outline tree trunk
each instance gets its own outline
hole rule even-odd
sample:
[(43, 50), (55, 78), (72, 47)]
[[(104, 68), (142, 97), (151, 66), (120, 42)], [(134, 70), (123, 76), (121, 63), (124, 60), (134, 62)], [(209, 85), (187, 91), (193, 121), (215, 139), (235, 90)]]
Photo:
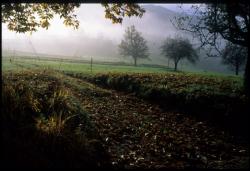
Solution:
[(177, 71), (177, 68), (178, 62), (175, 62), (174, 65), (174, 71)]
[(236, 65), (235, 68), (235, 75), (238, 75), (239, 69), (239, 65)]
[(134, 66), (137, 66), (137, 59), (138, 58), (134, 57)]
[(249, 79), (250, 75), (249, 76), (250, 72), (250, 61), (249, 56), (248, 54), (247, 58), (245, 70), (244, 79), (244, 85), (245, 91), (247, 96), (250, 97), (250, 77)]

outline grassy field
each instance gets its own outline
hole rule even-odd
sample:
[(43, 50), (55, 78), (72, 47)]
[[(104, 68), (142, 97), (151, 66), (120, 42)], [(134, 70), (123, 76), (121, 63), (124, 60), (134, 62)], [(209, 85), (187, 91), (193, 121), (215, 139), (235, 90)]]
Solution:
[(126, 169), (139, 168), (143, 169), (194, 168), (211, 168), (215, 169), (234, 168), (249, 168), (249, 141), (247, 137), (247, 99), (243, 91), (242, 78), (228, 75), (210, 73), (174, 72), (170, 69), (159, 66), (140, 66), (136, 67), (120, 63), (94, 63), (91, 73), (90, 64), (85, 61), (69, 61), (24, 59), (16, 58), (14, 61), (3, 57), (2, 64), (3, 73), (2, 78), (2, 98), (3, 106), (1, 118), (2, 123), (3, 150), (4, 166), (20, 167), (73, 168), (93, 168)]
[[(22, 70), (34, 68), (49, 68), (57, 70), (77, 72), (91, 73), (91, 66), (90, 61), (83, 60), (65, 59), (62, 60), (54, 58), (55, 59), (45, 58), (39, 58), (25, 57), (16, 57), (13, 61), (13, 58), (10, 63), (10, 57), (2, 57), (2, 70), (6, 71), (7, 70)], [(173, 72), (173, 69), (166, 66), (154, 65), (140, 65), (136, 67), (132, 65), (120, 62), (121, 63), (111, 63), (98, 61), (94, 61), (92, 68), (92, 73), (103, 73), (114, 72), (119, 73), (123, 72), (130, 73), (164, 73)], [(187, 73), (194, 74), (209, 76), (214, 76), (229, 77), (229, 78), (241, 80), (243, 76), (238, 76), (227, 74), (215, 72), (202, 71), (191, 71), (193, 70), (181, 71), (181, 70), (177, 72), (183, 72)]]
[[(52, 68), (58, 70), (68, 71), (79, 72), (91, 72), (91, 69), (90, 62), (84, 61), (64, 61), (60, 62), (60, 60), (46, 60), (42, 59), (40, 60), (23, 58), (25, 59), (17, 58), (13, 61), (11, 63), (9, 58), (3, 58), (2, 63), (3, 63), (2, 68), (4, 70), (22, 69), (33, 68)], [(156, 72), (156, 73), (163, 72), (167, 72), (172, 70), (163, 67), (157, 66), (159, 67), (150, 67), (140, 66), (136, 67), (123, 64), (104, 64), (101, 62), (97, 62), (99, 63), (94, 63), (92, 67), (92, 72), (96, 73), (101, 72), (151, 72), (149, 73)]]

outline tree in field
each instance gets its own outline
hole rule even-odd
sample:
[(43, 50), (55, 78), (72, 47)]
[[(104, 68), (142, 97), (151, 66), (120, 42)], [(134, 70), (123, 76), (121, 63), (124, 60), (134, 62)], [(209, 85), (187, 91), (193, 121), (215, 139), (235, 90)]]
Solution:
[(198, 60), (198, 56), (196, 52), (192, 46), (188, 39), (185, 39), (180, 37), (177, 37), (173, 38), (168, 38), (166, 39), (161, 47), (162, 53), (163, 55), (171, 60), (173, 60), (174, 64), (174, 70), (177, 71), (177, 66), (180, 60), (185, 59), (187, 59), (189, 62), (194, 63)]
[[(79, 26), (79, 21), (75, 18), (77, 17), (74, 13), (76, 9), (80, 7), (81, 3), (1, 3), (2, 17), (2, 23), (6, 23), (9, 30), (21, 33), (38, 31), (37, 30), (39, 27), (48, 29), (50, 25), (50, 21), (55, 15), (59, 15), (65, 21), (63, 21), (66, 26), (73, 26), (76, 30)], [(112, 20), (113, 23), (122, 23), (123, 18), (127, 16), (129, 17), (133, 16), (137, 16), (142, 17), (145, 10), (137, 4), (132, 4), (122, 3), (114, 4), (102, 3), (102, 5), (105, 9), (105, 17)]]
[(236, 75), (238, 75), (239, 72), (242, 68), (245, 63), (245, 61), (247, 57), (247, 48), (237, 45), (235, 45), (229, 42), (227, 44), (225, 48), (222, 52), (222, 63), (229, 66), (230, 68), (230, 69), (234, 70)]
[(148, 47), (146, 41), (141, 35), (135, 28), (135, 26), (130, 26), (132, 27), (128, 27), (125, 31), (124, 38), (124, 40), (122, 40), (119, 46), (119, 50), (121, 55), (127, 57), (132, 57), (134, 61), (134, 65), (137, 66), (137, 59), (143, 59), (148, 58), (149, 53), (148, 52)]
[[(249, 16), (250, 6), (247, 0), (233, 1), (231, 0), (225, 3), (214, 3), (202, 5), (197, 5), (193, 6), (194, 11), (193, 15), (176, 17), (173, 23), (178, 29), (187, 31), (193, 33), (201, 42), (201, 46), (211, 47), (219, 53), (219, 57), (221, 54), (219, 46), (221, 41), (219, 40), (225, 40), (237, 45), (243, 46), (248, 48), (249, 40)], [(246, 93), (250, 98), (250, 59), (248, 54), (246, 61), (245, 71), (244, 76), (244, 84)]]

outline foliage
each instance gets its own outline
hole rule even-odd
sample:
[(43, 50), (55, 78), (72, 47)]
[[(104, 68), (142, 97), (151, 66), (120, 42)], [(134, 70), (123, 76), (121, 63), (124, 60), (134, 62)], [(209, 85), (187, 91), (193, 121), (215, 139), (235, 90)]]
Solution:
[[(77, 17), (74, 13), (76, 9), (80, 7), (81, 3), (20, 3), (4, 3), (1, 5), (2, 11), (2, 23), (7, 23), (7, 25), (9, 30), (19, 32), (19, 33), (32, 32), (36, 31), (40, 27), (48, 29), (50, 25), (50, 20), (56, 15), (58, 15), (65, 20), (62, 22), (67, 26), (71, 26), (78, 30), (79, 25), (79, 21), (75, 18)], [(137, 16), (141, 17), (145, 11), (139, 5), (135, 4), (126, 4), (122, 3), (116, 4), (111, 4), (103, 3), (102, 5), (105, 9), (105, 17), (112, 20), (113, 23), (122, 23), (122, 18), (127, 16), (129, 17), (133, 16)]]
[(81, 7), (79, 3), (58, 4), (36, 3), (37, 4), (27, 3), (16, 3), (18, 4), (10, 3), (6, 3), (1, 5), (2, 7), (2, 23), (7, 23), (8, 25), (8, 29), (12, 31), (20, 32), (21, 33), (38, 31), (36, 29), (40, 27), (48, 29), (50, 25), (50, 20), (53, 19), (54, 15), (59, 15), (61, 19), (62, 17), (64, 20), (64, 24), (67, 26), (72, 26), (77, 29), (79, 26), (79, 22), (76, 18), (76, 16), (74, 13), (75, 8)]
[(142, 17), (142, 15), (146, 11), (137, 4), (129, 3), (121, 3), (113, 4), (103, 3), (102, 5), (105, 9), (105, 17), (112, 20), (113, 23), (122, 23), (124, 17), (129, 16), (127, 17), (136, 16)]
[(120, 54), (124, 56), (131, 56), (134, 60), (134, 64), (136, 67), (137, 63), (137, 59), (142, 58), (148, 58), (148, 48), (146, 42), (139, 32), (136, 30), (134, 25), (132, 26), (127, 28), (124, 35), (124, 40), (122, 40), (119, 46)]
[(173, 60), (175, 65), (175, 71), (177, 70), (177, 66), (179, 61), (185, 58), (189, 61), (193, 63), (198, 59), (198, 56), (192, 46), (188, 39), (186, 39), (179, 37), (175, 37), (174, 39), (172, 38), (168, 38), (166, 39), (161, 47), (162, 51), (162, 54), (166, 57)]
[(226, 47), (225, 48), (222, 53), (222, 63), (229, 66), (230, 68), (230, 69), (234, 70), (236, 75), (238, 75), (238, 73), (242, 68), (245, 63), (246, 57), (247, 59), (248, 51), (247, 53), (247, 48), (241, 46), (235, 45), (231, 43), (227, 43)]

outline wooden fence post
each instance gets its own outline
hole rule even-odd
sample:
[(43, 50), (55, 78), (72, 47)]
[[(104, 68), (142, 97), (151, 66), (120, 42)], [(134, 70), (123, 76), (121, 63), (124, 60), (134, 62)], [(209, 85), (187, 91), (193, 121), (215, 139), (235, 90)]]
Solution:
[(91, 56), (91, 58), (91, 72), (92, 74), (92, 70), (93, 60)]

